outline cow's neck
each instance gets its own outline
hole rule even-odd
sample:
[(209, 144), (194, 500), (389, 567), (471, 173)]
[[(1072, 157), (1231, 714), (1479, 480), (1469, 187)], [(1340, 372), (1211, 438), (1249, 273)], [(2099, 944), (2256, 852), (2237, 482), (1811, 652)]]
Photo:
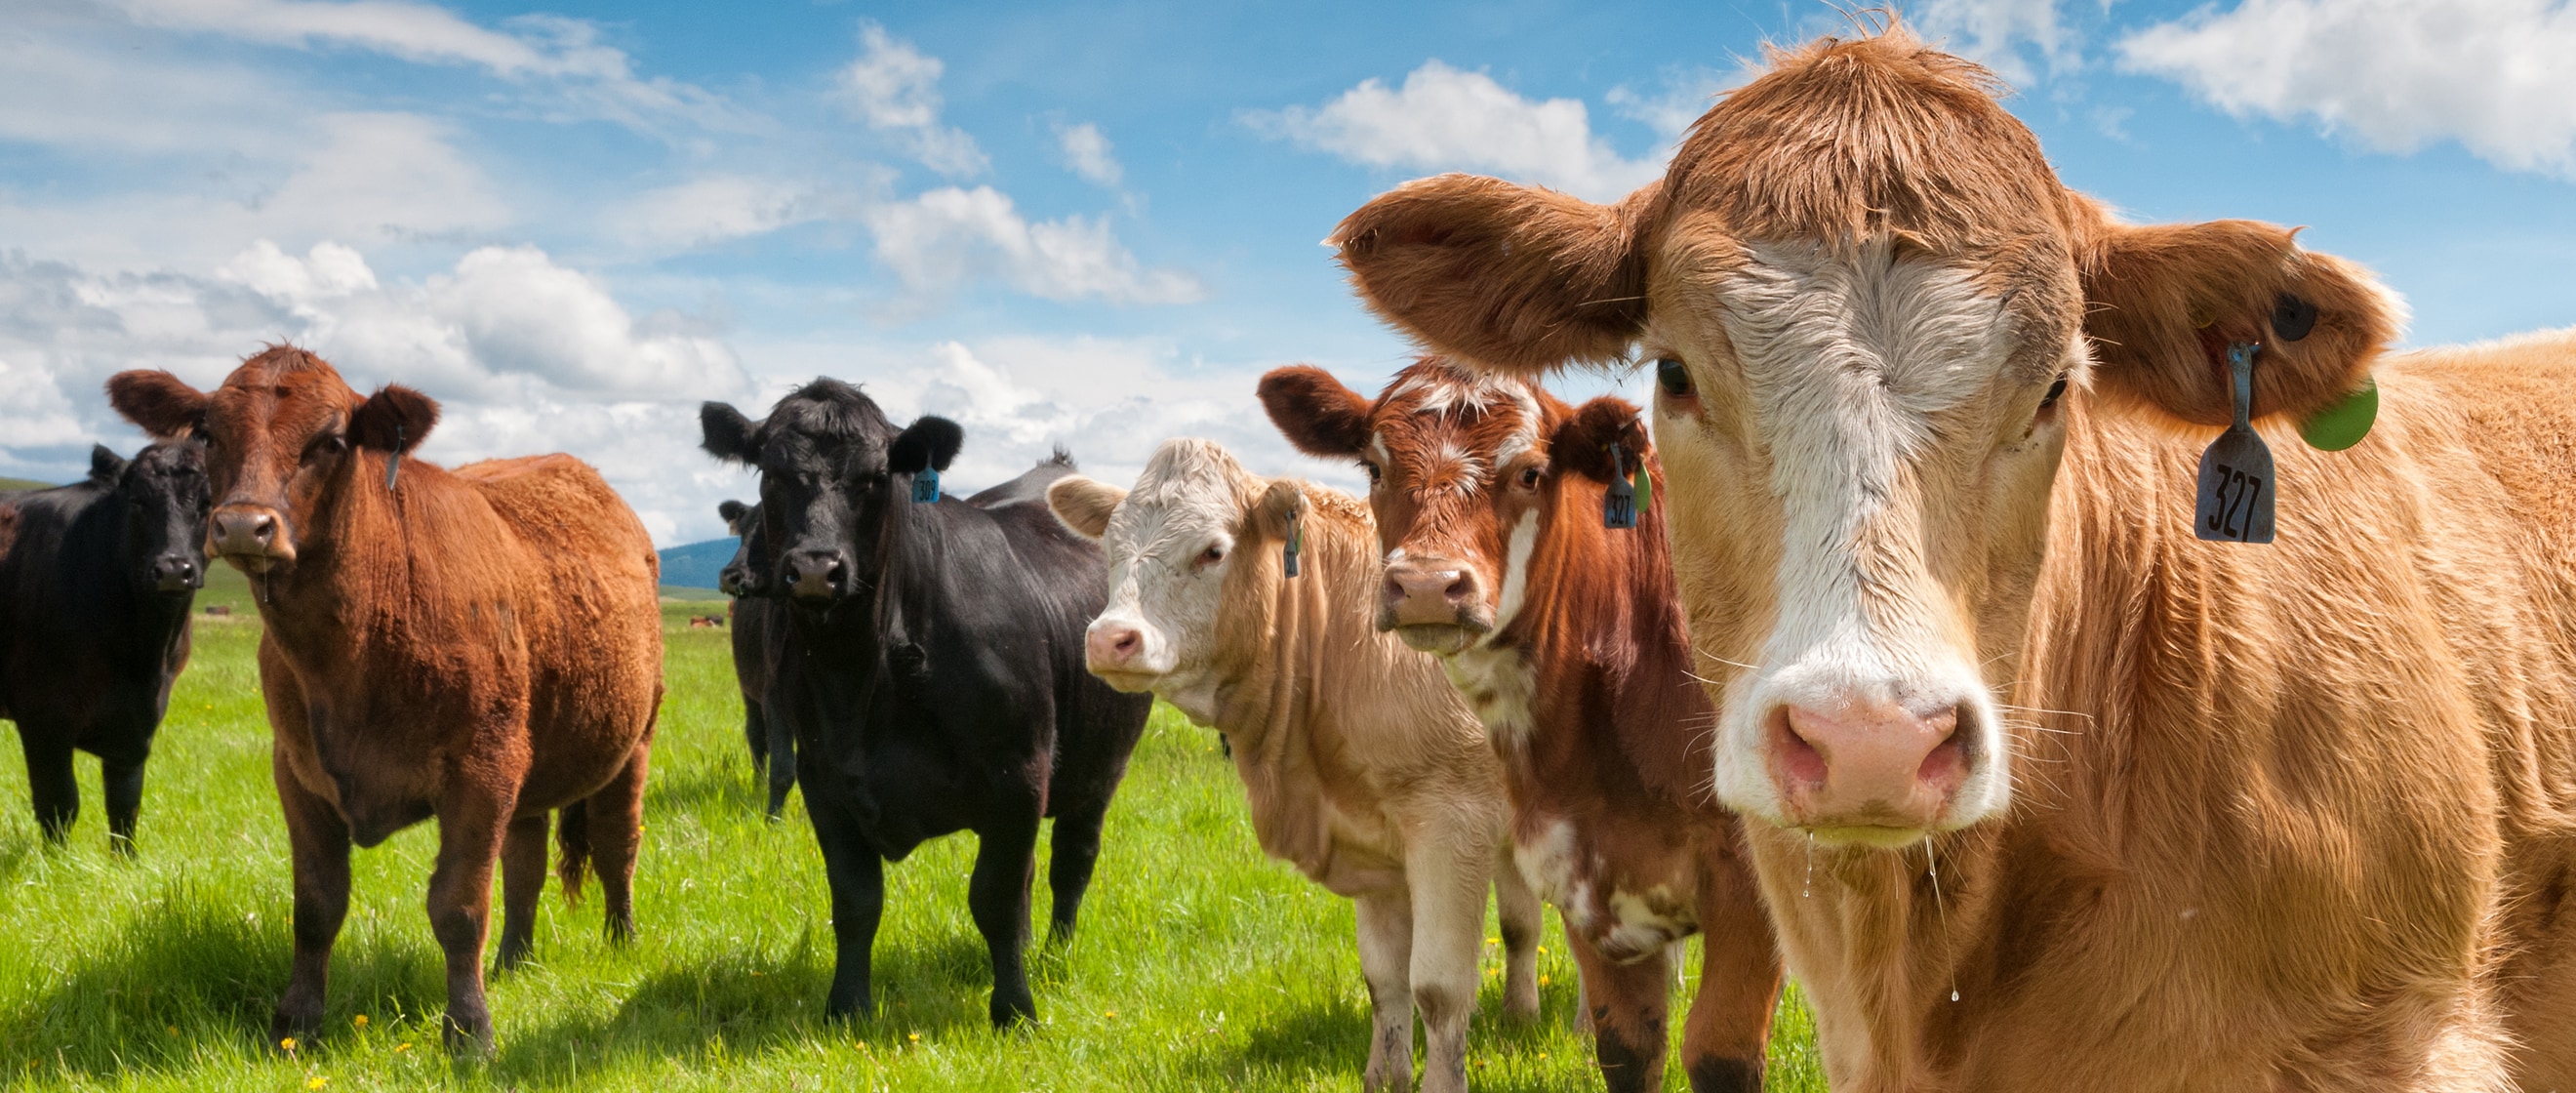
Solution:
[(389, 494), (382, 485), (382, 461), (361, 448), (344, 461), (309, 511), (290, 514), (298, 532), (296, 561), (280, 570), (249, 576), (249, 584), (268, 636), (299, 666), (370, 657), (389, 645), (405, 645), (436, 624), (433, 614), (449, 606), (447, 592), (414, 554), (412, 538), (429, 534), (448, 504), (433, 504), (427, 493), (470, 489), (427, 464), (407, 459), (399, 489)]
[(1226, 732), (1238, 755), (1268, 755), (1303, 746), (1313, 727), (1307, 722), (1341, 707), (1337, 692), (1360, 682), (1358, 675), (1384, 666), (1353, 663), (1352, 657), (1366, 658), (1389, 643), (1372, 629), (1370, 607), (1379, 577), (1373, 554), (1374, 529), (1348, 527), (1311, 507), (1304, 521), (1302, 576), (1288, 579), (1272, 570), (1259, 575), (1274, 584), (1267, 597), (1270, 619), (1257, 631), (1239, 621), (1218, 644), (1230, 653), (1217, 667), (1209, 722)]

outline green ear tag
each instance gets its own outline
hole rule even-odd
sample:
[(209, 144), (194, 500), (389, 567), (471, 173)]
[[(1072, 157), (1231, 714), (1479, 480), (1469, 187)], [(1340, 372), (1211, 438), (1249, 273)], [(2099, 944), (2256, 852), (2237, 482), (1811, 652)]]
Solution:
[(2310, 416), (2299, 423), (2299, 433), (2310, 447), (2324, 451), (2341, 451), (2356, 445), (2368, 435), (2374, 425), (2379, 399), (2375, 378), (2370, 378), (2364, 386), (2333, 405)]
[(1634, 475), (1634, 485), (1637, 512), (1641, 516), (1650, 511), (1652, 502), (1652, 487), (1651, 476), (1641, 456)]

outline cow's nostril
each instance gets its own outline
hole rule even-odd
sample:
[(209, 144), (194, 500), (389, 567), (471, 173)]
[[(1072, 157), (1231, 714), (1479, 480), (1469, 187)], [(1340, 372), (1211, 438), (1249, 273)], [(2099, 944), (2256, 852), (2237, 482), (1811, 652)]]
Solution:
[(1140, 636), (1133, 631), (1117, 634), (1113, 642), (1113, 650), (1123, 656), (1131, 654), (1140, 646)]
[(273, 517), (262, 515), (253, 520), (252, 535), (263, 544), (268, 543), (274, 536), (276, 523)]
[(1444, 593), (1447, 600), (1452, 603), (1463, 603), (1473, 598), (1475, 593), (1474, 582), (1470, 574), (1462, 570), (1457, 578), (1447, 586)]

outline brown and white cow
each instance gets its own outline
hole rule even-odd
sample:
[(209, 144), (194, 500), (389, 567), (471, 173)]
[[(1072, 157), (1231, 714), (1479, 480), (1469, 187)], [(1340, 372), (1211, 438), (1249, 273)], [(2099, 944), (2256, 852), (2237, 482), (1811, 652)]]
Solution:
[(642, 524), (590, 466), (563, 454), (488, 461), (448, 469), (405, 455), (438, 421), (437, 403), (398, 384), (362, 397), (321, 357), (282, 345), (249, 358), (213, 392), (200, 392), (165, 371), (124, 371), (108, 382), (111, 403), (154, 435), (203, 437), (213, 500), (210, 549), (251, 576), (261, 617), (260, 679), (273, 732), (273, 772), (291, 843), (294, 886), (294, 971), (274, 1014), (273, 1037), (308, 1036), (320, 1025), (330, 953), (348, 908), (351, 844), (371, 848), (410, 824), (435, 817), (440, 839), (426, 907), (446, 964), (450, 1045), (488, 1048), (492, 1032), (481, 967), (497, 859), (506, 907), (498, 960), (510, 968), (531, 951), (551, 811), (562, 810), (560, 871), (569, 898), (595, 863), (612, 938), (632, 936), (631, 888), (650, 744), (662, 686), (658, 561)]
[[(2400, 309), (2366, 273), (2263, 223), (2128, 226), (2060, 183), (1985, 71), (1893, 30), (1790, 50), (1699, 120), (1659, 182), (1607, 207), (1485, 178), (1450, 175), (1401, 186), (1352, 214), (1334, 237), (1368, 303), (1433, 347), (1499, 371), (1533, 375), (1569, 362), (1653, 361), (1676, 573), (1718, 714), (1715, 784), (1743, 814), (1788, 963), (1815, 1000), (1829, 1074), (1840, 1091), (2243, 1090), (2542, 1091), (2576, 1085), (2576, 467), (2576, 338), (2561, 334), (2507, 346), (2385, 355)], [(2255, 346), (2251, 409), (2277, 460), (2278, 542), (2263, 547), (2194, 537), (2195, 465), (2235, 400), (2227, 353)], [(2293, 428), (2375, 378), (2384, 406), (2376, 433), (2348, 452), (2310, 452)]]
[[(1495, 890), (1506, 948), (1505, 1009), (1526, 1018), (1538, 1008), (1534, 953), (1541, 922), (1539, 903), (1506, 859), (1508, 810), (1498, 768), (1474, 720), (1433, 664), (1373, 627), (1380, 571), (1370, 511), (1347, 494), (1299, 481), (1255, 477), (1214, 442), (1177, 438), (1159, 447), (1131, 492), (1075, 475), (1049, 486), (1048, 502), (1069, 528), (1103, 542), (1109, 565), (1109, 604), (1087, 630), (1087, 667), (1121, 691), (1153, 691), (1197, 723), (1225, 733), (1262, 849), (1357, 904), (1358, 944), (1375, 1017), (1364, 1081), (1370, 1091), (1410, 1087), (1415, 1011), (1429, 1034), (1423, 1089), (1452, 1093), (1465, 1089), (1465, 1038), (1478, 987), (1477, 965), (1488, 882)], [(1293, 542), (1299, 573), (1285, 569)]]
[(1520, 867), (1560, 913), (1582, 977), (1603, 1075), (1611, 1091), (1662, 1089), (1673, 945), (1696, 931), (1706, 934), (1699, 985), (1681, 1051), (1694, 1091), (1761, 1089), (1768, 1028), (1782, 973), (1735, 817), (1719, 806), (1708, 784), (1710, 702), (1696, 682), (1658, 509), (1649, 503), (1633, 529), (1605, 528), (1603, 502), (1610, 481), (1656, 465), (1637, 407), (1613, 396), (1572, 407), (1528, 382), (1478, 374), (1434, 356), (1405, 368), (1373, 402), (1315, 367), (1280, 368), (1263, 377), (1259, 392), (1273, 421), (1306, 454), (1363, 463), (1386, 565), (1377, 624), (1440, 659), (1485, 726), (1514, 803), (1513, 835)]

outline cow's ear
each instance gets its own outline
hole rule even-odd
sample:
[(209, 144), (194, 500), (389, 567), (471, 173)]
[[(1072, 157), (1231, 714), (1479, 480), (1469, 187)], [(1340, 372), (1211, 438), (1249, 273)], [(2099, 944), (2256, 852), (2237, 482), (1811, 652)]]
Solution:
[(127, 464), (126, 460), (104, 445), (94, 445), (89, 480), (94, 484), (111, 488), (119, 481)]
[[(1600, 396), (1585, 403), (1556, 427), (1549, 440), (1549, 461), (1557, 469), (1582, 475), (1602, 484), (1634, 472), (1637, 460), (1650, 454), (1650, 443), (1637, 406), (1615, 396)], [(1623, 453), (1615, 470), (1611, 450), (1613, 444), (1619, 445)]]
[(2252, 221), (2230, 220), (2196, 224), (2147, 226), (2105, 225), (2090, 242), (2080, 267), (2097, 392), (2197, 424), (2223, 426), (2232, 422), (2232, 380), (2226, 355), (2231, 343), (2256, 343), (2253, 417), (2284, 413), (2303, 417), (2338, 403), (2368, 382), (2368, 368), (2404, 322), (2403, 304), (2361, 267), (2338, 258), (2299, 249), (2292, 230)]
[(718, 510), (721, 519), (725, 522), (729, 533), (739, 537), (745, 533), (743, 518), (751, 509), (741, 501), (728, 499), (719, 503)]
[(1478, 176), (1447, 174), (1405, 184), (1376, 198), (1346, 218), (1326, 243), (1335, 247), (1365, 302), (1380, 315), (1435, 349), (1479, 366), (1528, 374), (1570, 363), (1608, 364), (1623, 359), (1645, 319), (1644, 276), (1638, 245), (1639, 227), (1660, 190), (1660, 183), (1647, 186), (1616, 205), (1598, 205), (1559, 193)]
[(760, 458), (759, 425), (746, 417), (728, 403), (709, 401), (701, 405), (702, 450), (720, 459), (756, 466)]
[(961, 449), (963, 437), (962, 427), (952, 420), (935, 416), (925, 416), (917, 419), (896, 437), (888, 452), (889, 469), (895, 473), (918, 474), (925, 468), (945, 471)]
[(105, 385), (112, 408), (129, 421), (157, 438), (179, 438), (193, 435), (203, 427), (208, 397), (164, 370), (130, 370), (113, 375)]
[(1126, 495), (1126, 490), (1077, 474), (1061, 477), (1045, 490), (1048, 506), (1058, 520), (1075, 533), (1089, 539), (1098, 540), (1104, 536), (1113, 511)]
[(1271, 370), (1260, 379), (1256, 393), (1273, 423), (1296, 448), (1307, 455), (1328, 459), (1356, 458), (1368, 444), (1371, 402), (1319, 367), (1294, 365)]
[(418, 391), (398, 384), (389, 384), (380, 388), (360, 405), (351, 416), (348, 431), (351, 439), (357, 446), (393, 454), (407, 454), (423, 441), (440, 419), (440, 408), (437, 402)]
[(1281, 478), (1270, 481), (1255, 504), (1247, 522), (1265, 539), (1286, 540), (1293, 523), (1306, 515), (1309, 504), (1302, 482), (1294, 479)]

